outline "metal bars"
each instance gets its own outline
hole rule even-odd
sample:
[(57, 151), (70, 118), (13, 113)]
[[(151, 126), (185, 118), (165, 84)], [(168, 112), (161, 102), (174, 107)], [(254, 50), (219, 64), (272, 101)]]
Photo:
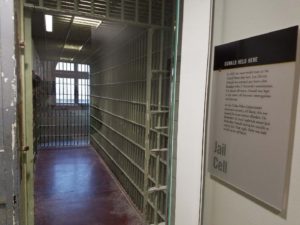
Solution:
[[(162, 161), (166, 161), (167, 157), (167, 142), (168, 140), (166, 135), (168, 131), (168, 111), (165, 107), (169, 105), (169, 98), (170, 72), (168, 72), (170, 67), (170, 49), (167, 47), (170, 42), (170, 34), (162, 30), (157, 30), (153, 33), (152, 56), (152, 68), (150, 92), (151, 94), (151, 107), (150, 116), (151, 114), (150, 125), (150, 151), (155, 154), (151, 156), (149, 163), (149, 176), (154, 177), (154, 182), (150, 181), (148, 186), (149, 198), (147, 211), (148, 221), (156, 225), (164, 221), (164, 218), (166, 206), (166, 170), (167, 168), (165, 164), (161, 163)], [(157, 132), (153, 132), (154, 129)]]
[(35, 107), (37, 128), (36, 133), (38, 147), (44, 148), (51, 147), (55, 147), (85, 145), (89, 144), (89, 75), (87, 71), (82, 72), (78, 70), (79, 64), (73, 64), (63, 63), (65, 66), (60, 67), (61, 63), (47, 61), (42, 63), (43, 73), (36, 75), (39, 81), (36, 86), (35, 94)]
[(149, 193), (148, 194), (149, 185), (148, 181), (149, 177), (149, 173), (150, 155), (150, 136), (151, 104), (151, 91), (152, 69), (152, 57), (153, 33), (153, 29), (149, 29), (147, 33), (147, 76), (146, 81), (146, 106), (145, 135), (146, 136), (145, 141), (145, 148), (144, 169), (144, 196), (143, 213), (145, 218), (147, 219), (148, 215), (147, 214), (148, 197)]
[(103, 53), (101, 60), (97, 59), (92, 65), (91, 82), (91, 142), (100, 153), (119, 180), (137, 207), (142, 210), (143, 206), (144, 180), (144, 164), (145, 150), (144, 146), (145, 138), (145, 100), (146, 78), (145, 74), (146, 68), (146, 63), (147, 37), (144, 32), (135, 39), (113, 51)]
[[(29, 8), (33, 7), (37, 10), (39, 10), (56, 13), (62, 13), (66, 15), (70, 15), (86, 17), (91, 17), (102, 20), (109, 21), (120, 22), (144, 26), (152, 26), (168, 28), (172, 23), (172, 7), (173, 1), (167, 0), (58, 0), (25, 0), (25, 6)], [(164, 7), (162, 11), (162, 5), (166, 5), (169, 7)], [(165, 20), (161, 20), (164, 16)]]
[(166, 181), (168, 132), (166, 128), (168, 124), (170, 69), (170, 53), (171, 33), (161, 29), (143, 30), (124, 45), (118, 46), (113, 46), (99, 55), (91, 65), (92, 70), (91, 77), (91, 143), (99, 152), (116, 176), (133, 201), (143, 214), (148, 224), (158, 224), (165, 221), (166, 203)]

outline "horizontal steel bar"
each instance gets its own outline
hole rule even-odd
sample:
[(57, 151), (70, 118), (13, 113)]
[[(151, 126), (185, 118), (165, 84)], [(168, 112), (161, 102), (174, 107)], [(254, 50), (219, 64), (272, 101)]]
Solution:
[[(98, 70), (99, 71), (92, 73), (94, 74), (90, 74), (93, 76), (97, 75), (98, 76), (100, 75), (101, 76), (104, 72), (109, 71), (111, 71), (120, 67), (122, 67), (126, 65), (128, 65), (145, 58), (147, 57), (146, 55), (142, 55), (142, 56), (134, 58), (130, 60), (123, 63), (119, 64), (118, 65), (105, 68), (106, 69)], [(111, 54), (104, 55), (106, 56), (114, 53), (109, 53)]]
[(165, 114), (170, 112), (167, 110), (159, 110), (157, 111), (151, 111), (151, 114)]
[[(91, 107), (96, 109), (100, 111), (102, 111), (113, 116), (128, 122), (141, 127), (145, 128), (145, 125), (137, 123), (124, 117), (117, 115), (108, 111), (102, 109), (96, 106), (92, 105), (91, 106)], [(156, 133), (160, 133), (160, 135), (167, 137), (168, 137), (168, 134), (162, 133), (154, 129), (150, 129), (151, 131)]]
[[(157, 212), (161, 219), (165, 220), (165, 216), (159, 209)], [(149, 200), (151, 199), (148, 199), (148, 204), (152, 207), (150, 208), (155, 209), (155, 205)]]
[(119, 167), (118, 163), (114, 160), (104, 147), (98, 142), (96, 138), (91, 135), (91, 137), (96, 143), (105, 153), (110, 159), (119, 169), (126, 177), (136, 189), (142, 196), (143, 194), (143, 193), (141, 189), (139, 187), (127, 174), (121, 167)]
[[(146, 151), (145, 150), (145, 148), (124, 135), (117, 131), (113, 128), (108, 125), (99, 119), (92, 115), (90, 116), (107, 127), (125, 139), (136, 146), (142, 150)], [(167, 165), (167, 162), (164, 160), (160, 158), (160, 162), (164, 164), (165, 165)], [(152, 152), (151, 151), (151, 156), (156, 157), (156, 155)], [(154, 180), (154, 178), (150, 177), (149, 177), (153, 182)]]
[(152, 73), (167, 74), (168, 74), (171, 72), (167, 70), (152, 70)]
[(168, 148), (163, 148), (159, 149), (151, 149), (151, 152), (164, 152), (168, 151)]
[(163, 126), (159, 127), (161, 126), (156, 126), (155, 129), (159, 130), (163, 130), (168, 129), (168, 126)]
[(160, 186), (158, 187), (152, 187), (148, 189), (148, 192), (151, 193), (160, 191), (164, 191), (167, 190), (167, 186)]
[[(90, 95), (90, 97), (105, 99), (113, 101), (124, 102), (132, 104), (145, 105), (147, 104), (143, 102), (132, 101), (119, 99), (107, 97), (94, 95)], [(161, 108), (169, 109), (168, 108), (170, 107), (168, 106), (161, 106)], [(151, 104), (151, 106), (158, 107), (158, 105), (156, 104)]]
[(123, 152), (122, 153), (121, 149), (118, 148), (120, 147), (118, 147), (110, 140), (95, 127), (92, 125), (90, 126), (100, 135), (112, 146), (117, 150), (128, 160), (133, 164), (131, 165), (133, 165), (143, 173), (144, 173), (144, 172), (143, 168), (142, 168), (128, 156)]
[(113, 113), (98, 107), (93, 105), (91, 105), (91, 107), (103, 112), (107, 113), (108, 114), (123, 120), (133, 124), (137, 126), (139, 126), (143, 128), (145, 128), (145, 125), (138, 123), (134, 121), (130, 120), (126, 118)]
[[(137, 168), (143, 173), (144, 173), (143, 169), (128, 156), (124, 153), (107, 138), (96, 128), (92, 125), (90, 126), (100, 135), (117, 150), (127, 159)], [(155, 182), (155, 179), (149, 175), (148, 179), (149, 178), (152, 182)]]
[(144, 151), (145, 151), (145, 148), (129, 138), (116, 130), (110, 126), (108, 125), (104, 122), (96, 117), (92, 115), (90, 115), (91, 117), (99, 122), (113, 131), (125, 139), (139, 148)]
[(146, 80), (144, 79), (140, 79), (142, 80), (137, 80), (122, 82), (107, 83), (103, 84), (90, 84), (90, 86), (111, 86), (118, 85), (129, 84), (133, 83), (146, 82)]

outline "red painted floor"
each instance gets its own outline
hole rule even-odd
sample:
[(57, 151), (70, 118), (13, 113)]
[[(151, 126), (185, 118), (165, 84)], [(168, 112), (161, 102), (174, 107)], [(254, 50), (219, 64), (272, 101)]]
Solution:
[(52, 149), (39, 151), (36, 163), (35, 182), (35, 217), (36, 225), (143, 225), (142, 221), (138, 213), (129, 203), (125, 196), (100, 160), (98, 155), (91, 147), (71, 149), (70, 148)]

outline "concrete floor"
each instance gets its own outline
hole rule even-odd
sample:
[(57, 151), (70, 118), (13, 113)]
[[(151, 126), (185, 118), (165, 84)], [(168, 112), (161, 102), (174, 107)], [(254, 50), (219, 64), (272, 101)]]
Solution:
[(72, 148), (52, 149), (39, 151), (36, 163), (35, 184), (35, 217), (36, 225), (143, 225), (142, 221), (139, 215), (135, 209), (129, 202), (117, 184), (99, 158), (96, 152), (90, 147), (84, 148)]

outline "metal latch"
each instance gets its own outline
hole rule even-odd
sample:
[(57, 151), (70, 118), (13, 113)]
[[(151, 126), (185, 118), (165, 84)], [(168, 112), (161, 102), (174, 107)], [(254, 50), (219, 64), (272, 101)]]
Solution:
[(29, 149), (29, 146), (23, 146), (22, 149), (22, 151), (26, 152), (29, 151), (30, 147)]

